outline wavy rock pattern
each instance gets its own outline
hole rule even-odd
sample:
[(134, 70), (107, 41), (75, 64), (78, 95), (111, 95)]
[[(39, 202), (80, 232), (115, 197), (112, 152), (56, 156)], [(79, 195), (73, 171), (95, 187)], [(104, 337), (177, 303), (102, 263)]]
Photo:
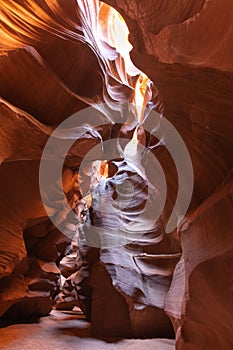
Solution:
[[(168, 188), (168, 199), (157, 226), (141, 235), (141, 239), (127, 242), (120, 246), (100, 248), (88, 248), (80, 242), (80, 253), (82, 260), (73, 279), (79, 296), (79, 302), (87, 316), (92, 318), (94, 333), (99, 336), (125, 336), (130, 337), (173, 336), (173, 331), (169, 316), (176, 334), (177, 349), (232, 349), (232, 258), (232, 112), (233, 103), (232, 98), (232, 1), (209, 0), (175, 1), (134, 1), (110, 0), (106, 1), (120, 12), (128, 24), (133, 49), (130, 55), (136, 67), (127, 72), (124, 59), (111, 44), (111, 36), (106, 35), (105, 17), (109, 16), (109, 8), (99, 16), (102, 38), (98, 39), (98, 2), (90, 0), (80, 1), (68, 0), (2, 0), (0, 6), (1, 15), (0, 76), (0, 107), (2, 122), (0, 137), (1, 180), (0, 225), (0, 315), (13, 319), (22, 314), (24, 318), (48, 314), (59, 291), (59, 271), (57, 267), (69, 250), (71, 240), (81, 220), (80, 214), (83, 208), (77, 176), (66, 168), (78, 169), (83, 157), (93, 146), (111, 138), (123, 135), (131, 139), (135, 125), (125, 131), (121, 126), (128, 121), (123, 116), (122, 104), (115, 109), (121, 119), (118, 125), (112, 125), (109, 116), (117, 102), (133, 102), (139, 69), (148, 75), (152, 82), (147, 86), (148, 107), (162, 113), (176, 127), (186, 144), (192, 158), (195, 180), (193, 197), (189, 210), (178, 231), (167, 237), (164, 229), (176, 197), (178, 186), (174, 164), (165, 146), (160, 144), (152, 149), (165, 171)], [(98, 102), (103, 124), (96, 131), (84, 134), (73, 146), (66, 157), (63, 184), (65, 194), (75, 212), (74, 221), (70, 224), (70, 216), (60, 207), (61, 189), (57, 188), (56, 177), (50, 189), (54, 197), (50, 207), (61, 220), (63, 227), (71, 228), (70, 237), (64, 236), (48, 219), (40, 197), (38, 180), (40, 159), (47, 140), (56, 126), (72, 114)], [(124, 219), (96, 210), (90, 210), (88, 218), (97, 228), (106, 225), (110, 230), (135, 219), (135, 210), (143, 210), (143, 200), (146, 195), (145, 179), (123, 162), (107, 183), (111, 190), (98, 186), (94, 195), (112, 205), (114, 190), (119, 183), (118, 175), (122, 171), (142, 193), (135, 197), (130, 211), (125, 213)], [(144, 145), (156, 145), (158, 141), (143, 134)], [(87, 168), (86, 179), (90, 176), (91, 167)], [(51, 155), (50, 161), (54, 162), (57, 158)]]
[[(232, 50), (232, 27), (231, 23), (232, 1), (226, 1), (223, 8), (219, 1), (197, 2), (199, 1), (172, 3), (156, 2), (156, 7), (148, 0), (148, 8), (137, 1), (131, 2), (130, 6), (121, 0), (107, 1), (116, 7), (124, 17), (130, 29), (133, 48), (132, 56), (136, 65), (150, 76), (156, 83), (164, 101), (165, 115), (178, 129), (186, 142), (193, 160), (195, 183), (193, 209), (179, 232), (183, 255), (175, 270), (171, 287), (165, 302), (165, 309), (172, 320), (176, 332), (177, 349), (232, 349), (232, 336), (230, 330), (232, 307), (231, 300), (231, 283), (229, 278), (232, 274), (230, 266), (232, 258), (232, 221), (232, 196), (231, 192), (232, 182), (232, 140), (232, 62), (230, 58)], [(149, 24), (154, 21), (154, 27)]]

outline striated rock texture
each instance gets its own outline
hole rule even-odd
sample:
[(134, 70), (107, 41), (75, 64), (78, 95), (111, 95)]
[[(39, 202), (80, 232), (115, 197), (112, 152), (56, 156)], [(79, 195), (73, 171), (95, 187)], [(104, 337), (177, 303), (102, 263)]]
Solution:
[(49, 313), (59, 292), (60, 278), (60, 271), (58, 267), (59, 262), (70, 248), (71, 239), (66, 236), (55, 227), (48, 218), (41, 201), (38, 187), (38, 169), (39, 163), (36, 161), (16, 161), (2, 164), (0, 171), (1, 185), (1, 213), (0, 218), (1, 222), (0, 251), (0, 274), (1, 280), (0, 287), (0, 315), (13, 320), (26, 319), (30, 317), (43, 316)]
[[(173, 337), (173, 330), (170, 322), (163, 309), (165, 300), (171, 281), (174, 268), (180, 257), (180, 247), (176, 239), (172, 236), (166, 236), (163, 225), (161, 221), (151, 226), (149, 206), (155, 205), (155, 197), (151, 198), (146, 211), (145, 207), (147, 200), (146, 194), (148, 185), (144, 177), (139, 175), (132, 163), (118, 159), (109, 163), (116, 168), (115, 174), (108, 178), (102, 178), (97, 186), (92, 189), (92, 207), (89, 212), (89, 221), (79, 228), (79, 247), (82, 264), (75, 280), (81, 305), (86, 314), (93, 322), (93, 331), (96, 336), (106, 337), (110, 335), (128, 337)], [(119, 207), (118, 211), (113, 209)]]
[[(175, 332), (177, 350), (232, 349), (232, 260), (233, 254), (232, 231), (232, 149), (233, 69), (232, 65), (233, 39), (232, 20), (233, 4), (231, 0), (214, 0), (138, 1), (109, 0), (105, 1), (120, 12), (128, 25), (132, 47), (130, 55), (135, 66), (129, 63), (129, 43), (123, 47), (115, 41), (112, 10), (95, 0), (16, 0), (2, 0), (0, 6), (1, 16), (0, 75), (0, 110), (1, 116), (0, 145), (0, 194), (0, 316), (13, 320), (48, 314), (59, 293), (60, 270), (67, 280), (60, 298), (67, 308), (80, 304), (87, 317), (92, 319), (94, 334), (98, 336), (149, 337), (172, 337)], [(166, 175), (168, 193), (163, 212), (156, 225), (149, 229), (149, 218), (143, 217), (143, 228), (138, 229), (136, 239), (132, 239), (132, 231), (128, 230), (126, 240), (119, 228), (137, 221), (136, 213), (143, 212), (149, 180), (141, 175), (139, 163), (134, 167), (123, 159), (125, 143), (119, 142), (120, 156), (115, 149), (107, 149), (114, 160), (108, 164), (110, 177), (90, 191), (91, 182), (94, 175), (92, 160), (84, 167), (81, 179), (85, 182), (81, 191), (77, 172), (84, 157), (92, 147), (117, 137), (131, 139), (138, 121), (132, 109), (125, 112), (125, 102), (135, 103), (135, 90), (142, 71), (146, 74), (143, 105), (164, 115), (177, 128), (189, 151), (194, 169), (194, 191), (189, 209), (179, 228), (167, 236), (165, 227), (175, 202), (178, 186), (176, 167), (166, 148), (166, 134), (164, 144), (144, 132), (136, 136), (145, 147), (151, 146)], [(85, 131), (71, 147), (66, 157), (63, 172), (63, 189), (59, 188), (59, 180), (55, 174), (47, 195), (47, 212), (41, 200), (39, 189), (39, 164), (45, 144), (56, 126), (72, 114), (80, 111), (90, 105), (95, 106), (100, 125), (93, 129), (87, 115)], [(94, 202), (112, 207), (120, 193), (121, 205), (127, 198), (127, 188), (118, 189), (122, 176), (129, 180), (135, 191), (129, 207), (118, 210), (118, 216), (94, 207)], [(77, 231), (79, 227), (79, 260), (74, 263), (63, 257), (70, 252), (70, 244)], [(87, 224), (80, 225), (86, 212), (86, 204), (82, 197), (90, 192), (93, 201), (87, 217)], [(59, 138), (77, 140), (76, 128), (65, 130)], [(55, 163), (61, 155), (58, 148), (55, 152), (50, 152), (46, 161)], [(75, 214), (71, 216), (64, 206), (63, 190)], [(59, 223), (57, 228), (48, 218), (48, 210)], [(109, 228), (102, 236), (103, 242), (99, 242), (99, 229), (103, 227)], [(119, 118), (116, 124), (110, 119), (114, 112)], [(88, 229), (89, 223), (97, 229), (90, 233)], [(103, 150), (98, 160), (106, 159)], [(108, 244), (111, 237), (115, 244)]]
[(166, 300), (166, 310), (171, 317), (177, 334), (177, 348), (193, 348), (204, 349), (209, 347), (215, 349), (219, 348), (224, 349), (230, 349), (232, 346), (232, 337), (230, 329), (232, 326), (232, 321), (230, 315), (233, 306), (232, 301), (232, 223), (232, 183), (227, 181), (190, 216), (181, 228), (180, 232), (183, 254), (181, 259), (176, 268), (171, 287)]
[(107, 2), (114, 6), (124, 17), (129, 27), (131, 41), (134, 48), (131, 55), (135, 64), (155, 81), (164, 101), (165, 115), (179, 130), (185, 141), (193, 160), (195, 183), (194, 193), (195, 201), (192, 212), (187, 215), (187, 220), (181, 227), (179, 233), (183, 254), (176, 268), (171, 287), (165, 302), (165, 309), (172, 320), (176, 333), (177, 349), (231, 349), (233, 344), (231, 315), (233, 310), (232, 299), (232, 273), (231, 269), (233, 252), (232, 235), (232, 156), (233, 152), (232, 143), (233, 124), (232, 119), (232, 96), (233, 78), (231, 53), (233, 49), (231, 15), (233, 7), (232, 1), (174, 1), (167, 2), (161, 1), (147, 1), (146, 4), (136, 0), (129, 3), (119, 0)]
[(72, 241), (71, 246), (68, 253), (62, 259), (59, 264), (59, 268), (61, 273), (62, 279), (60, 288), (60, 292), (56, 301), (56, 306), (55, 304), (56, 309), (61, 310), (72, 310), (75, 306), (79, 306), (79, 301), (78, 294), (75, 281), (75, 278), (78, 273), (79, 268), (78, 255), (78, 245), (77, 247), (78, 238), (76, 234)]

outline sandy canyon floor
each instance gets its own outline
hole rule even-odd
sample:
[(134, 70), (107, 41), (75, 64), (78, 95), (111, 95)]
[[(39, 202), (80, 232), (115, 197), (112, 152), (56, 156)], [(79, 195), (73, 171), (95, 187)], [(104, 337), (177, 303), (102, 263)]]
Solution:
[(150, 339), (146, 340), (136, 339), (125, 339), (112, 342), (108, 342), (93, 338), (91, 334), (91, 325), (83, 319), (80, 315), (70, 312), (52, 311), (50, 315), (35, 323), (25, 324), (19, 324), (7, 326), (0, 329), (0, 350), (7, 350), (65, 350), (63, 349), (76, 350), (129, 350), (175, 350), (175, 341), (168, 339)]

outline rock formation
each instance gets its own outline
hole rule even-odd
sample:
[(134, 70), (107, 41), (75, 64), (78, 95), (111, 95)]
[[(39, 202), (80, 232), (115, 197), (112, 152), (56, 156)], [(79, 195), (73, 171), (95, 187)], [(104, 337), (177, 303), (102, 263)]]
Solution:
[[(232, 259), (233, 255), (232, 232), (232, 97), (233, 75), (232, 58), (232, 0), (211, 0), (171, 1), (107, 0), (122, 16), (107, 5), (94, 0), (2, 0), (0, 5), (1, 19), (0, 72), (0, 108), (2, 121), (0, 135), (0, 184), (1, 188), (0, 221), (0, 317), (15, 320), (48, 315), (60, 292), (60, 300), (69, 308), (78, 304), (91, 320), (94, 334), (103, 337), (175, 337), (177, 350), (202, 349), (232, 349)], [(166, 234), (166, 227), (176, 202), (179, 180), (177, 165), (168, 150), (169, 134), (164, 134), (162, 140), (145, 130), (147, 121), (159, 130), (162, 114), (175, 128), (185, 143), (192, 161), (194, 177), (193, 195), (187, 212), (172, 232)], [(145, 203), (149, 201), (149, 207), (156, 207), (162, 199), (162, 183), (157, 183), (157, 194), (146, 201), (151, 184), (159, 169), (148, 164), (148, 172), (143, 172), (141, 166), (145, 159), (140, 147), (149, 148), (164, 170), (168, 190), (163, 210), (155, 225), (151, 226)], [(65, 155), (62, 179), (55, 172), (42, 203), (39, 180), (41, 155), (49, 173), (51, 164), (57, 164)], [(47, 141), (59, 124), (78, 111), (79, 124), (64, 125), (61, 133), (54, 134), (57, 147), (42, 153)], [(68, 261), (72, 239), (79, 233), (78, 260)], [(66, 155), (61, 154), (63, 140), (74, 140)], [(60, 272), (66, 279), (62, 296), (60, 286)], [(88, 106), (93, 106), (85, 116), (82, 122), (81, 115)], [(119, 142), (104, 147), (105, 142), (115, 139)], [(96, 160), (91, 152), (95, 146), (98, 151)], [(97, 117), (98, 127), (92, 127), (92, 121)], [(73, 209), (69, 213), (64, 201)], [(90, 157), (82, 164), (83, 159), (90, 153)], [(131, 225), (136, 224), (137, 229), (131, 230)]]
[(230, 301), (231, 283), (228, 278), (231, 274), (232, 245), (231, 241), (232, 223), (231, 217), (232, 207), (232, 177), (231, 173), (232, 145), (231, 137), (232, 131), (231, 111), (232, 107), (232, 62), (230, 58), (232, 50), (232, 32), (230, 22), (232, 3), (228, 1), (224, 2), (224, 11), (219, 1), (197, 1), (169, 3), (159, 2), (155, 5), (148, 1), (146, 7), (138, 1), (131, 2), (129, 7), (125, 2), (117, 0), (109, 2), (125, 17), (131, 33), (130, 38), (134, 48), (132, 54), (134, 63), (156, 82), (164, 101), (166, 117), (173, 122), (184, 138), (193, 160), (195, 179), (195, 207), (181, 227), (179, 235), (182, 247), (183, 255), (176, 268), (171, 287), (164, 307), (171, 318), (177, 334), (177, 349), (230, 349), (232, 345), (232, 338), (228, 322), (223, 321), (229, 318), (232, 311), (232, 305)]

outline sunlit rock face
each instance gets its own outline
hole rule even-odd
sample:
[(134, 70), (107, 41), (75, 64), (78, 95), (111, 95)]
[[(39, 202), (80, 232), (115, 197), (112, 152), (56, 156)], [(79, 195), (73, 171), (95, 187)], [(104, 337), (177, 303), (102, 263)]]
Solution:
[[(171, 337), (175, 331), (177, 349), (232, 349), (232, 238), (232, 82), (232, 1), (208, 0), (176, 1), (135, 1), (110, 0), (106, 1), (120, 12), (128, 25), (132, 47), (127, 41), (124, 22), (107, 7), (95, 1), (54, 0), (14, 1), (2, 0), (0, 6), (3, 19), (0, 64), (0, 107), (2, 119), (0, 135), (1, 234), (0, 241), (0, 315), (13, 319), (48, 314), (59, 292), (60, 271), (69, 279), (63, 264), (67, 261), (67, 270), (71, 261), (63, 257), (70, 252), (72, 239), (79, 229), (85, 231), (80, 213), (84, 207), (76, 173), (69, 169), (79, 169), (82, 159), (91, 148), (113, 138), (125, 136), (129, 142), (134, 137), (136, 124), (141, 121), (138, 110), (131, 111), (132, 126), (126, 128), (128, 120), (123, 114), (121, 105), (114, 108), (122, 118), (115, 126), (109, 119), (116, 103), (129, 102), (134, 104), (139, 90), (145, 91), (143, 97), (138, 94), (142, 105), (162, 113), (177, 129), (187, 146), (193, 163), (194, 175), (194, 191), (189, 210), (178, 229), (168, 235), (164, 230), (176, 198), (178, 186), (174, 163), (165, 146), (145, 133), (137, 137), (144, 146), (159, 144), (152, 150), (165, 171), (168, 190), (168, 199), (156, 226), (149, 230), (144, 218), (145, 231), (139, 230), (137, 239), (106, 246), (93, 243), (89, 246), (79, 242), (80, 256), (71, 269), (74, 274), (67, 286), (73, 286), (69, 305), (76, 305), (79, 294), (79, 304), (88, 317), (92, 318), (94, 334), (98, 336), (153, 337)], [(54, 199), (50, 203), (53, 214), (61, 218), (61, 227), (71, 230), (68, 237), (52, 224), (41, 200), (39, 189), (39, 164), (45, 144), (55, 127), (72, 114), (95, 104), (101, 104), (101, 126), (82, 135), (68, 152), (63, 173), (63, 187), (67, 200), (77, 215), (72, 220), (60, 204), (61, 193), (55, 176), (51, 189)], [(133, 198), (128, 213), (121, 209), (116, 216), (92, 207), (87, 214), (87, 225), (90, 221), (96, 227), (108, 227), (107, 235), (112, 230), (121, 236), (120, 225), (135, 221), (135, 212), (144, 210), (143, 202), (146, 197), (147, 180), (121, 157), (109, 163), (109, 176), (92, 191), (92, 200), (103, 201), (110, 206), (117, 197), (115, 191), (119, 183), (119, 175), (125, 174), (138, 195)], [(90, 165), (82, 176), (85, 181), (83, 194), (89, 194), (93, 169)], [(50, 154), (48, 161), (55, 162), (58, 154)], [(123, 34), (123, 47), (116, 36)], [(138, 90), (139, 74), (143, 75)], [(115, 164), (116, 168), (111, 175), (111, 167)], [(75, 135), (65, 134), (75, 140)], [(122, 221), (122, 212), (127, 216)]]
[(155, 4), (149, 1), (144, 5), (139, 1), (132, 1), (129, 6), (124, 0), (107, 1), (117, 8), (126, 20), (131, 33), (130, 38), (134, 48), (132, 54), (134, 63), (155, 81), (164, 101), (165, 115), (178, 129), (186, 142), (193, 160), (195, 179), (194, 195), (196, 208), (189, 215), (179, 232), (183, 253), (181, 260), (177, 265), (170, 290), (164, 307), (171, 318), (177, 334), (177, 349), (201, 349), (209, 348), (231, 349), (233, 340), (230, 330), (232, 307), (230, 299), (232, 295), (231, 269), (232, 261), (232, 213), (232, 148), (232, 62), (231, 58), (233, 33), (231, 25), (232, 1), (225, 1), (223, 7), (221, 1), (183, 1), (169, 2), (159, 1)]
[[(180, 259), (180, 246), (174, 237), (165, 235), (162, 219), (151, 228), (148, 217), (146, 221), (141, 214), (145, 214), (146, 196), (147, 187), (145, 181), (133, 168), (130, 164), (125, 161), (118, 160), (113, 163), (118, 168), (114, 176), (101, 180), (96, 188), (92, 191), (93, 201), (93, 208), (90, 214), (90, 220), (95, 228), (84, 225), (82, 229), (86, 237), (86, 241), (93, 248), (82, 247), (87, 249), (84, 254), (84, 261), (89, 261), (89, 267), (93, 266), (87, 275), (87, 268), (81, 268), (79, 275), (79, 281), (80, 295), (84, 295), (83, 302), (90, 315), (93, 322), (93, 331), (95, 335), (108, 337), (109, 333), (119, 337), (173, 337), (173, 330), (169, 319), (164, 311), (165, 298), (170, 286), (175, 265)], [(85, 292), (87, 280), (93, 291), (91, 299)], [(117, 216), (115, 210), (111, 210), (116, 206), (121, 208)], [(127, 197), (131, 197), (129, 202)], [(154, 206), (156, 201), (152, 201)], [(80, 237), (80, 247), (82, 242)]]

